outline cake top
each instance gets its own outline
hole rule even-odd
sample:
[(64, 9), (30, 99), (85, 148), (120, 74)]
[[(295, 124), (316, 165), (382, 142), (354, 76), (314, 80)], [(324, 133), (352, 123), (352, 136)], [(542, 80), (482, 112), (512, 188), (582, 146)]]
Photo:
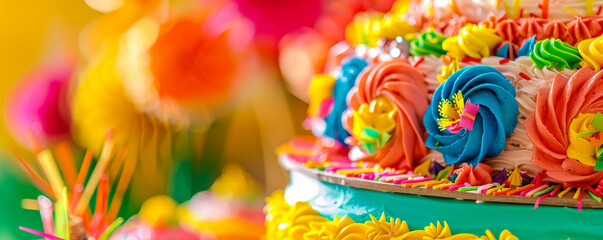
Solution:
[(523, 1), (398, 1), (389, 13), (361, 13), (346, 27), (346, 40), (334, 46), (327, 57), (327, 66), (338, 66), (314, 77), (310, 89), (310, 104), (305, 124), (317, 138), (311, 141), (294, 141), (280, 150), (289, 158), (326, 171), (330, 167), (343, 166), (361, 168), (344, 174), (353, 177), (393, 175), (409, 174), (433, 181), (447, 180), (441, 184), (453, 183), (460, 188), (490, 186), (480, 192), (497, 187), (498, 192), (518, 189), (560, 192), (574, 188), (580, 198), (585, 190), (598, 198), (603, 187), (595, 189), (603, 177), (603, 145), (599, 133), (603, 128), (603, 98), (597, 89), (602, 83), (600, 70), (603, 58), (598, 49), (603, 34), (601, 11), (603, 2), (589, 1), (544, 1), (540, 3)]

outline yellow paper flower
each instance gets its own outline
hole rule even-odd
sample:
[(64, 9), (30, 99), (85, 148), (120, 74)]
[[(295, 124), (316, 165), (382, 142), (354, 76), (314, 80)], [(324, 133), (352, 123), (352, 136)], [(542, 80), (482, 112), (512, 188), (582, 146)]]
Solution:
[(468, 24), (461, 29), (459, 35), (451, 37), (445, 40), (442, 45), (444, 50), (448, 51), (448, 55), (453, 56), (451, 57), (462, 59), (468, 56), (470, 57), (479, 59), (490, 56), (491, 52), (503, 39), (499, 36), (497, 34), (495, 30), (484, 26), (479, 27), (474, 24)]
[(446, 221), (444, 221), (444, 225), (443, 227), (438, 220), (437, 225), (431, 224), (424, 229), (426, 230), (418, 230), (407, 233), (402, 236), (402, 239), (409, 240), (437, 240), (441, 239), (452, 240), (472, 240), (479, 239), (479, 237), (475, 235), (469, 234), (460, 234), (452, 235), (449, 227)]
[(320, 216), (317, 211), (312, 208), (308, 203), (298, 202), (293, 206), (291, 206), (285, 202), (283, 190), (276, 190), (271, 196), (266, 199), (267, 204), (266, 209), (266, 240), (299, 240), (304, 239), (303, 236), (310, 231), (310, 224), (312, 223), (320, 225), (321, 223), (329, 221), (325, 218)]
[(401, 222), (399, 218), (394, 219), (390, 217), (390, 221), (388, 223), (383, 212), (379, 220), (377, 220), (373, 215), (369, 215), (372, 221), (364, 222), (367, 227), (366, 234), (367, 239), (372, 240), (383, 240), (398, 239), (402, 239), (402, 235), (410, 231), (405, 221)]
[(361, 223), (356, 223), (346, 215), (342, 219), (338, 216), (334, 217), (333, 221), (321, 223), (317, 222), (311, 222), (310, 225), (311, 230), (303, 236), (305, 240), (361, 240), (365, 239), (365, 231), (367, 230), (367, 226)]
[(440, 130), (443, 131), (448, 127), (459, 122), (464, 109), (465, 102), (461, 91), (460, 90), (452, 96), (453, 101), (451, 102), (447, 99), (442, 99), (438, 106), (438, 110), (441, 118), (438, 118), (437, 120)]
[(169, 161), (171, 156), (171, 136), (172, 130), (170, 126), (140, 111), (130, 99), (123, 84), (116, 71), (115, 64), (117, 41), (114, 41), (112, 45), (107, 45), (103, 55), (88, 67), (82, 74), (75, 92), (73, 107), (73, 133), (75, 141), (85, 148), (92, 149), (96, 154), (100, 153), (101, 145), (105, 138), (107, 130), (112, 130), (115, 143), (126, 151), (127, 161), (138, 161), (138, 169), (143, 171), (135, 171), (132, 183), (132, 193), (142, 200), (153, 195), (164, 192), (167, 182), (167, 171), (160, 171), (160, 169), (168, 169), (170, 165)]

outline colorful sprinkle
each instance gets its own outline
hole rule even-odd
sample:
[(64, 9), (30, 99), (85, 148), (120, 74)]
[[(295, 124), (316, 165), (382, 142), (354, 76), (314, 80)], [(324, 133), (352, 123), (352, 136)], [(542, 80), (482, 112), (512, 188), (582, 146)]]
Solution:
[(423, 58), (425, 57), (421, 57), (418, 61), (413, 64), (414, 69), (415, 68), (417, 67), (422, 63), (423, 63), (425, 59)]
[(552, 189), (554, 189), (559, 185), (555, 185), (551, 186), (543, 190), (539, 191), (534, 194), (534, 197), (538, 197), (550, 192), (554, 190)]
[(566, 188), (560, 193), (559, 193), (558, 197), (561, 198), (568, 192), (572, 189), (572, 187), (568, 187)]
[(535, 187), (535, 184), (529, 184), (521, 187), (519, 187), (508, 192), (505, 194), (508, 196), (514, 195), (521, 192), (522, 191), (526, 190), (527, 189)]
[(526, 73), (521, 72), (520, 71), (519, 76), (525, 79), (526, 80), (530, 80), (532, 79), (525, 74)]

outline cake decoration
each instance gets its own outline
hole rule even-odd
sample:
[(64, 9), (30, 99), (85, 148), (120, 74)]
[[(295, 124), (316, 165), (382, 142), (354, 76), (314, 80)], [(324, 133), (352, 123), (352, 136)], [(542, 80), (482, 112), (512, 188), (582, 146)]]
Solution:
[(386, 239), (402, 240), (403, 239), (465, 239), (512, 240), (519, 239), (506, 229), (502, 230), (498, 238), (489, 230), (485, 230), (485, 235), (479, 236), (473, 234), (463, 233), (453, 234), (446, 220), (443, 224), (439, 221), (435, 224), (431, 223), (422, 229), (410, 230), (406, 222), (396, 218), (390, 217), (388, 222), (384, 212), (381, 213), (381, 217), (378, 219), (372, 215), (368, 214), (369, 220), (364, 222), (356, 222), (346, 215), (342, 217), (335, 215), (332, 220), (319, 216), (317, 211), (311, 208), (309, 204), (304, 202), (295, 202), (292, 206), (285, 202), (283, 192), (279, 190), (267, 198), (267, 239), (283, 239), (287, 240), (300, 239), (327, 239), (331, 240), (340, 239), (344, 240), (349, 239), (373, 239), (377, 240)]
[(366, 225), (360, 223), (356, 223), (347, 216), (341, 218), (336, 215), (332, 221), (315, 223), (311, 222), (309, 224), (311, 230), (307, 233), (302, 236), (306, 239), (324, 239), (333, 240), (362, 239), (365, 237)]
[(603, 26), (601, 26), (601, 18), (595, 18), (576, 16), (572, 21), (567, 24), (567, 30), (570, 34), (572, 38), (568, 43), (575, 45), (579, 44), (581, 41), (592, 38), (600, 36), (603, 30)]
[(559, 39), (563, 41), (568, 42), (572, 41), (565, 25), (562, 23), (558, 21), (552, 21), (547, 24), (544, 30), (544, 35), (548, 38), (550, 38)]
[(554, 179), (562, 182), (567, 186), (596, 185), (603, 177), (603, 172), (594, 170), (594, 164), (587, 165), (567, 155), (571, 137), (570, 123), (578, 124), (587, 119), (580, 119), (579, 114), (583, 114), (601, 112), (602, 105), (598, 103), (602, 97), (598, 89), (602, 81), (602, 73), (593, 71), (589, 68), (582, 68), (574, 75), (569, 78), (559, 75), (554, 78), (552, 85), (548, 88), (541, 88), (538, 93), (536, 110), (525, 122), (526, 129), (530, 139), (534, 143), (533, 164), (547, 171), (547, 175)]
[(503, 41), (500, 45), (500, 46), (496, 51), (496, 56), (498, 56), (507, 59), (514, 59), (518, 57), (517, 53), (517, 49), (519, 49), (519, 47), (515, 44), (509, 41)]
[(581, 63), (582, 66), (586, 66), (598, 71), (601, 69), (601, 65), (603, 65), (603, 55), (599, 49), (603, 43), (602, 44), (603, 36), (598, 37), (581, 41), (578, 45), (579, 54), (583, 57), (583, 61)]
[[(459, 164), (464, 162), (476, 165), (486, 157), (493, 157), (498, 155), (504, 148), (507, 136), (511, 134), (516, 127), (518, 111), (517, 101), (515, 99), (515, 89), (503, 75), (494, 68), (487, 66), (472, 66), (463, 68), (456, 72), (437, 89), (430, 105), (426, 112), (424, 119), (425, 128), (429, 133), (426, 142), (427, 147), (441, 151), (447, 164)], [(448, 116), (441, 111), (440, 103), (447, 100), (454, 101), (453, 96), (460, 91), (465, 99), (469, 102), (480, 106), (471, 130), (465, 130), (454, 133), (447, 129), (442, 131), (437, 119)], [(456, 106), (461, 105), (460, 101)]]
[(545, 26), (547, 22), (547, 20), (541, 18), (531, 17), (529, 18), (522, 19), (520, 20), (521, 24), (520, 31), (521, 31), (523, 36), (535, 36), (537, 41), (541, 40), (545, 38), (544, 31)]
[[(601, 16), (593, 16), (599, 10), (587, 1), (586, 7), (578, 10), (572, 3), (562, 7), (568, 12), (561, 14), (559, 2), (501, 1), (491, 8), (485, 5), (471, 6), (470, 1), (420, 2), (415, 5), (412, 1), (401, 17), (421, 31), (414, 33), (404, 30), (397, 36), (380, 35), (381, 39), (375, 40), (381, 20), (374, 20), (373, 30), (363, 24), (365, 37), (373, 40), (354, 43), (359, 56), (367, 60), (368, 65), (356, 80), (356, 85), (348, 95), (348, 109), (343, 114), (344, 126), (350, 134), (346, 141), (350, 149), (339, 149), (329, 161), (324, 155), (316, 158), (316, 146), (304, 148), (307, 152), (295, 151), (294, 141), (279, 150), (281, 164), (294, 175), (299, 173), (339, 186), (374, 190), (369, 193), (386, 192), (402, 193), (391, 198), (404, 198), (400, 195), (418, 195), (468, 200), (531, 204), (536, 208), (543, 205), (568, 206), (577, 208), (576, 214), (584, 208), (602, 208), (603, 171), (603, 114), (597, 89), (601, 74), (592, 70), (600, 71), (603, 55), (597, 50), (603, 30)], [(433, 225), (421, 232), (410, 233), (413, 226), (386, 219), (391, 210), (376, 209), (366, 210), (371, 214), (383, 214), (380, 220), (355, 212), (356, 195), (341, 201), (330, 199), (309, 202), (323, 215), (335, 221), (313, 229), (329, 240), (339, 235), (338, 224), (351, 225), (354, 221), (370, 219), (371, 226), (380, 226), (381, 231), (372, 231), (372, 237), (410, 236), (431, 239), (435, 235), (448, 235), (445, 225)], [(385, 75), (383, 68), (395, 61), (418, 70), (422, 82), (428, 89), (424, 97), (428, 102), (424, 114), (402, 101), (418, 91), (408, 89), (394, 98), (378, 91), (394, 89), (395, 83), (374, 80), (376, 75)], [(422, 125), (411, 121), (403, 122), (401, 116), (422, 116)], [(407, 145), (423, 138), (425, 145)], [(389, 53), (397, 49), (404, 54), (407, 46), (409, 55)], [(587, 16), (570, 14), (586, 10)], [(418, 94), (411, 98), (420, 103)], [(415, 133), (401, 138), (401, 133)], [(466, 236), (449, 235), (462, 239)]]
[(446, 54), (446, 51), (442, 47), (442, 43), (447, 39), (444, 35), (438, 32), (432, 30), (432, 31), (422, 33), (418, 36), (410, 40), (410, 53), (415, 56), (435, 55), (435, 56), (439, 57)]
[(384, 213), (382, 213), (380, 218), (378, 219), (371, 215), (369, 215), (372, 221), (368, 221), (364, 224), (367, 225), (366, 236), (369, 239), (379, 240), (384, 239), (398, 239), (402, 237), (406, 233), (410, 231), (405, 221), (400, 222), (400, 219), (391, 217), (389, 219), (389, 223), (387, 220)]
[(351, 58), (341, 66), (341, 76), (335, 83), (333, 89), (333, 104), (329, 113), (325, 120), (326, 127), (325, 130), (324, 135), (328, 137), (336, 140), (341, 143), (344, 143), (349, 134), (343, 127), (342, 122), (342, 114), (347, 108), (347, 104), (346, 102), (348, 93), (354, 86), (356, 79), (360, 73), (368, 64), (363, 60), (358, 58)]
[(530, 58), (534, 63), (537, 67), (542, 68), (545, 66), (549, 68), (554, 68), (558, 70), (563, 70), (564, 68), (573, 69), (577, 68), (582, 60), (579, 53), (578, 49), (558, 39), (546, 39), (536, 43), (534, 47), (534, 51), (530, 54)]
[(273, 193), (266, 200), (267, 204), (266, 223), (266, 228), (267, 232), (266, 237), (267, 240), (285, 240), (302, 239), (304, 234), (308, 233), (310, 229), (309, 223), (327, 222), (328, 220), (320, 216), (317, 211), (313, 209), (308, 203), (302, 202), (297, 202), (293, 205), (290, 206), (284, 199), (283, 191), (280, 190)]
[[(384, 117), (388, 131), (391, 127), (390, 119), (395, 119), (395, 125), (389, 141), (374, 154), (364, 156), (360, 160), (378, 163), (384, 167), (395, 167), (400, 168), (404, 166), (410, 167), (415, 166), (426, 152), (423, 135), (424, 131), (420, 120), (427, 107), (427, 88), (422, 75), (404, 60), (394, 59), (389, 61), (375, 64), (366, 69), (359, 77), (355, 87), (348, 96), (349, 105), (352, 110), (358, 112), (362, 106), (372, 105), (374, 100), (385, 102), (381, 97), (391, 102), (395, 108), (395, 114), (389, 109)], [(354, 129), (361, 129), (354, 124), (361, 121), (355, 120), (355, 115), (348, 116), (347, 121), (349, 132), (355, 133)], [(395, 117), (390, 118), (391, 114)]]
[(447, 99), (443, 99), (438, 105), (438, 110), (440, 114), (441, 118), (438, 118), (437, 121), (441, 131), (447, 130), (452, 133), (457, 133), (463, 129), (465, 129), (469, 131), (473, 130), (473, 126), (477, 113), (479, 109), (479, 105), (473, 104), (469, 101), (465, 102), (461, 91), (460, 90), (452, 96), (452, 102)]
[(447, 39), (443, 42), (443, 49), (447, 51), (450, 56), (457, 58), (462, 59), (468, 56), (477, 59), (490, 56), (493, 49), (502, 41), (501, 37), (497, 35), (495, 30), (487, 28), (483, 26), (479, 27), (474, 24), (468, 24), (461, 29), (458, 36), (454, 36)]
[(529, 56), (534, 50), (534, 49), (536, 42), (536, 36), (532, 36), (527, 40), (517, 52), (517, 55), (520, 56)]
[(577, 118), (573, 119), (570, 123), (569, 130), (569, 138), (570, 144), (567, 150), (567, 156), (577, 160), (582, 164), (594, 167), (594, 171), (599, 171), (603, 169), (603, 148), (602, 150), (603, 141), (601, 140), (600, 133), (603, 127), (601, 123), (603, 120), (603, 114), (599, 113), (588, 113), (584, 114), (580, 113)]
[(457, 59), (455, 58), (449, 60), (443, 57), (444, 58), (442, 58), (445, 64), (441, 69), (441, 71), (439, 75), (437, 75), (437, 80), (441, 83), (442, 83), (448, 79), (452, 74), (460, 69), (459, 63)]
[(492, 182), (491, 174), (492, 172), (492, 168), (486, 164), (480, 163), (475, 167), (471, 166), (464, 162), (458, 172), (458, 176), (455, 180), (455, 184), (461, 184), (468, 183), (472, 186), (476, 186), (485, 185)]
[(353, 133), (356, 138), (361, 143), (361, 147), (370, 155), (374, 154), (377, 150), (379, 148), (383, 147), (390, 140), (392, 131), (396, 126), (395, 117), (396, 109), (392, 103), (387, 98), (381, 97), (377, 97), (368, 104), (364, 103), (360, 105), (358, 111), (353, 111), (353, 116), (354, 120), (353, 125)]

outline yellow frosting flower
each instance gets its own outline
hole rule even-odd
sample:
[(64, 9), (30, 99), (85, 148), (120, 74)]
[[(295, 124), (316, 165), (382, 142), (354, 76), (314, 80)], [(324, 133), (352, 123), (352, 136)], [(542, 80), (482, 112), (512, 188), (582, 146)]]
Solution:
[[(511, 232), (505, 229), (505, 230), (502, 231), (498, 239), (499, 240), (518, 240), (518, 238), (512, 234), (511, 233)], [(486, 230), (486, 235), (488, 236), (483, 236), (479, 239), (486, 240), (497, 240), (497, 239), (492, 233), (490, 230)]]
[(390, 221), (388, 223), (383, 212), (379, 220), (377, 220), (373, 215), (369, 215), (372, 221), (365, 222), (365, 224), (368, 228), (366, 231), (366, 235), (367, 239), (372, 240), (381, 240), (400, 239), (406, 233), (410, 231), (405, 221), (401, 222), (399, 218), (394, 219), (390, 217)]
[(335, 216), (333, 221), (323, 223), (315, 222), (311, 222), (310, 225), (311, 231), (305, 234), (304, 237), (305, 240), (361, 240), (365, 239), (365, 232), (368, 227), (361, 223), (356, 223), (346, 215), (342, 218)]
[(471, 234), (460, 234), (452, 235), (449, 227), (445, 221), (443, 227), (438, 220), (437, 225), (431, 224), (424, 229), (426, 230), (418, 230), (407, 233), (402, 236), (402, 239), (409, 240), (437, 240), (441, 239), (452, 240), (472, 240), (479, 239), (479, 237), (475, 235)]
[(318, 115), (317, 111), (321, 103), (332, 96), (333, 89), (336, 79), (329, 75), (322, 74), (318, 74), (313, 77), (309, 89), (309, 93), (310, 101), (308, 111), (308, 115)]
[(481, 58), (490, 56), (491, 51), (504, 39), (497, 35), (495, 30), (483, 26), (479, 27), (474, 24), (468, 24), (461, 29), (459, 35), (448, 38), (443, 43), (443, 49), (447, 51), (450, 56), (461, 59), (469, 56), (469, 57), (481, 59)]
[(583, 60), (580, 64), (583, 66), (587, 66), (597, 71), (601, 70), (601, 65), (603, 65), (603, 54), (601, 49), (603, 48), (603, 36), (598, 37), (581, 41), (578, 45), (578, 49), (581, 56), (582, 56)]
[(324, 222), (329, 221), (325, 218), (320, 216), (317, 211), (312, 208), (308, 203), (302, 202), (297, 202), (293, 207), (284, 201), (284, 194), (282, 190), (276, 190), (271, 196), (266, 199), (267, 204), (266, 211), (266, 240), (299, 240), (304, 239), (304, 235), (310, 231), (310, 224), (316, 224), (320, 225)]
[(381, 133), (389, 133), (396, 127), (396, 123), (395, 119), (396, 109), (391, 101), (384, 97), (377, 97), (369, 104), (364, 103), (359, 107), (357, 111), (353, 111), (354, 119), (353, 134), (358, 137), (362, 135), (362, 131), (367, 128), (373, 129)]
[(584, 114), (580, 113), (577, 117), (570, 122), (569, 131), (569, 136), (570, 144), (567, 150), (567, 157), (575, 159), (585, 165), (592, 166), (596, 166), (596, 161), (595, 157), (596, 153), (596, 149), (591, 143), (587, 137), (583, 137), (577, 136), (581, 133), (596, 131), (596, 130), (591, 124), (591, 123), (595, 117), (595, 113), (588, 113)]

